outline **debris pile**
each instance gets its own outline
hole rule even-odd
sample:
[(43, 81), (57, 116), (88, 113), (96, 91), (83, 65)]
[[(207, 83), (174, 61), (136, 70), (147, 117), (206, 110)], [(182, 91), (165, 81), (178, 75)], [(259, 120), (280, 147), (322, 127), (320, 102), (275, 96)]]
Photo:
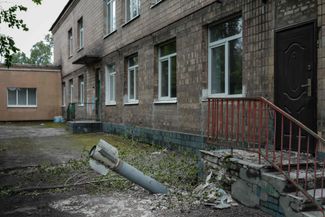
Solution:
[(205, 183), (199, 185), (191, 192), (184, 191), (180, 190), (176, 190), (172, 188), (169, 188), (169, 194), (163, 195), (159, 194), (153, 195), (154, 197), (150, 202), (151, 210), (164, 210), (171, 209), (178, 210), (181, 212), (186, 212), (192, 209), (194, 209), (202, 205), (208, 206), (215, 209), (223, 209), (239, 205), (232, 199), (231, 195), (221, 188), (217, 187), (217, 184), (211, 182), (212, 172), (210, 172), (205, 181)]
[(200, 184), (197, 188), (194, 189), (193, 193), (201, 202), (205, 205), (218, 209), (230, 208), (232, 206), (236, 206), (238, 205), (232, 198), (230, 194), (229, 194), (221, 188), (217, 187), (215, 183), (210, 183), (211, 178), (213, 173), (211, 171), (209, 175), (208, 175), (204, 184)]

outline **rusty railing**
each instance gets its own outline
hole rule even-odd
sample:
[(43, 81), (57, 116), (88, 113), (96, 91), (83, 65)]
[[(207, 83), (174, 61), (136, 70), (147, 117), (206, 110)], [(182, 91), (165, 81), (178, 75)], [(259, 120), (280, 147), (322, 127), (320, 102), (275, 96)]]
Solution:
[(264, 160), (270, 163), (276, 169), (291, 183), (295, 186), (296, 190), (300, 192), (324, 214), (323, 206), (321, 205), (324, 194), (324, 169), (325, 161), (319, 160), (319, 147), (325, 144), (325, 140), (317, 134), (293, 117), (263, 97), (258, 98), (208, 98), (207, 142), (224, 146), (258, 152), (258, 163), (261, 164)]

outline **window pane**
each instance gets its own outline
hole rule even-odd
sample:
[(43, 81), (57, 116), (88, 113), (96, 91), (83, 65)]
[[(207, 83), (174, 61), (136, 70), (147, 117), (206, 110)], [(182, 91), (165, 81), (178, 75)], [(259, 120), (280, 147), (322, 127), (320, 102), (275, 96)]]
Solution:
[(130, 57), (129, 60), (129, 67), (130, 67), (134, 66), (138, 64), (138, 56), (132, 56), (134, 57)]
[(176, 56), (175, 56), (171, 58), (171, 97), (176, 97), (176, 86), (177, 88), (176, 81), (176, 69), (177, 67)]
[(116, 28), (116, 2), (115, 0), (111, 2), (111, 6), (112, 10), (111, 8), (112, 13), (111, 20), (111, 31), (114, 31)]
[(135, 84), (134, 83), (135, 87), (135, 91), (134, 89), (135, 95), (135, 97), (133, 98), (138, 99), (138, 93), (137, 93), (139, 81), (137, 80), (139, 79), (138, 74), (138, 67), (136, 67), (135, 70), (134, 74), (135, 78), (135, 82), (134, 80)]
[(161, 62), (161, 85), (160, 83), (161, 87), (161, 97), (168, 97), (168, 70), (169, 66), (168, 64), (168, 60), (166, 60)]
[(176, 41), (174, 41), (172, 42), (167, 44), (160, 47), (160, 54), (161, 58), (163, 56), (169, 55), (175, 53), (176, 53)]
[(138, 14), (138, 0), (131, 0), (131, 10), (132, 16), (131, 14), (131, 19), (137, 16)]
[(108, 65), (108, 72), (111, 73), (115, 72), (115, 64), (110, 64), (112, 65)]
[(242, 29), (242, 18), (235, 18), (237, 19), (230, 20), (230, 21), (215, 25), (210, 28), (210, 42), (212, 42), (228, 37), (241, 33)]
[(110, 75), (109, 80), (109, 86), (110, 90), (109, 94), (110, 92), (109, 99), (111, 101), (115, 101), (115, 75)]
[(112, 28), (111, 23), (112, 23), (111, 20), (112, 17), (111, 8), (112, 3), (108, 3), (106, 9), (107, 7), (107, 22), (106, 20), (107, 24), (107, 28), (106, 33), (110, 33)]
[(26, 88), (18, 88), (18, 105), (27, 105), (27, 100), (26, 102), (27, 98), (26, 100), (27, 95), (26, 92)]
[(80, 48), (84, 47), (83, 46), (83, 40), (84, 42), (83, 35), (83, 28), (80, 33)]
[(229, 42), (229, 73), (230, 78), (229, 85), (229, 94), (241, 94), (242, 92), (242, 40), (241, 38)]
[(32, 88), (28, 89), (28, 105), (36, 105), (36, 90), (35, 88)]
[(133, 0), (126, 0), (126, 8), (127, 18), (126, 16), (127, 20), (128, 22), (131, 18), (131, 10), (132, 12), (131, 5), (131, 1)]
[(8, 90), (8, 105), (14, 105), (18, 104), (16, 102), (16, 88), (11, 88), (9, 89)]
[(212, 94), (219, 93), (224, 93), (225, 87), (225, 79), (224, 81), (225, 75), (225, 46), (223, 45), (218, 47), (214, 48), (211, 49), (211, 92)]
[(129, 98), (131, 99), (135, 99), (134, 90), (134, 70), (130, 70), (129, 73), (129, 89), (130, 87), (129, 92)]

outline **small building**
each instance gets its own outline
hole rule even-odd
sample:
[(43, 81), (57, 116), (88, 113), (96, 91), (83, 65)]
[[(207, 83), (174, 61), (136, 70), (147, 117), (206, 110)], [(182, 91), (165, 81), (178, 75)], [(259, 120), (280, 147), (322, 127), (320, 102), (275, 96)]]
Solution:
[(28, 121), (47, 120), (51, 120), (56, 116), (61, 115), (62, 96), (61, 89), (61, 72), (60, 68), (52, 66), (19, 65), (14, 65), (8, 68), (4, 65), (0, 65), (0, 121)]

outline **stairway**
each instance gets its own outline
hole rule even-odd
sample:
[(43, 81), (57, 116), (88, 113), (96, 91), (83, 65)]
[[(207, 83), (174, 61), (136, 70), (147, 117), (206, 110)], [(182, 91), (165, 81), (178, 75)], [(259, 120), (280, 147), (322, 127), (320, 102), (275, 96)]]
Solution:
[[(284, 111), (265, 98), (261, 97), (257, 98), (208, 98), (207, 114), (207, 143), (218, 146), (235, 148), (257, 153), (254, 160), (253, 164), (260, 165), (263, 169), (258, 170), (259, 177), (255, 177), (277, 192), (278, 201), (272, 197), (270, 201), (262, 200), (259, 204), (267, 210), (274, 216), (324, 216), (324, 198), (325, 194), (324, 183), (324, 167), (325, 161), (319, 158), (319, 150), (325, 147), (325, 139), (321, 137), (289, 114)], [(247, 195), (242, 196), (248, 201), (251, 199), (246, 196), (251, 195), (258, 194), (257, 190), (252, 194), (246, 188), (250, 189), (250, 185), (256, 185), (256, 189), (264, 187), (257, 179), (253, 183), (251, 179), (245, 180), (244, 172), (241, 171), (240, 181), (235, 185), (235, 196), (239, 191), (244, 189)], [(248, 186), (242, 186), (245, 181)], [(255, 198), (255, 203), (260, 200)], [(270, 203), (276, 201), (278, 203)]]
[[(283, 216), (302, 217), (320, 217), (324, 215), (313, 202), (307, 199), (305, 195), (298, 191), (295, 185), (284, 175), (271, 165), (271, 164), (264, 160), (259, 164), (257, 159), (259, 154), (241, 150), (233, 150), (232, 158), (227, 159), (228, 176), (237, 180), (230, 185), (233, 198), (245, 205), (249, 207), (258, 208), (271, 215), (279, 217)], [(307, 165), (306, 160), (304, 164), (295, 162), (289, 164), (285, 162), (282, 166), (284, 172), (290, 168), (290, 177), (302, 186), (306, 186), (307, 192), (313, 196), (315, 187), (315, 198), (319, 204), (325, 204), (325, 189), (322, 196), (322, 184), (325, 181), (322, 177), (322, 169), (316, 170), (316, 179), (309, 176), (315, 173), (311, 170), (311, 174), (307, 174), (307, 179), (305, 179), (306, 175), (305, 171), (300, 168)], [(206, 171), (211, 171), (216, 174), (218, 174), (225, 158), (230, 155), (230, 150), (219, 150), (217, 151), (201, 151)], [(299, 165), (298, 180), (297, 178), (297, 166)], [(319, 168), (324, 167), (321, 164)], [(308, 166), (310, 168), (310, 162)]]

